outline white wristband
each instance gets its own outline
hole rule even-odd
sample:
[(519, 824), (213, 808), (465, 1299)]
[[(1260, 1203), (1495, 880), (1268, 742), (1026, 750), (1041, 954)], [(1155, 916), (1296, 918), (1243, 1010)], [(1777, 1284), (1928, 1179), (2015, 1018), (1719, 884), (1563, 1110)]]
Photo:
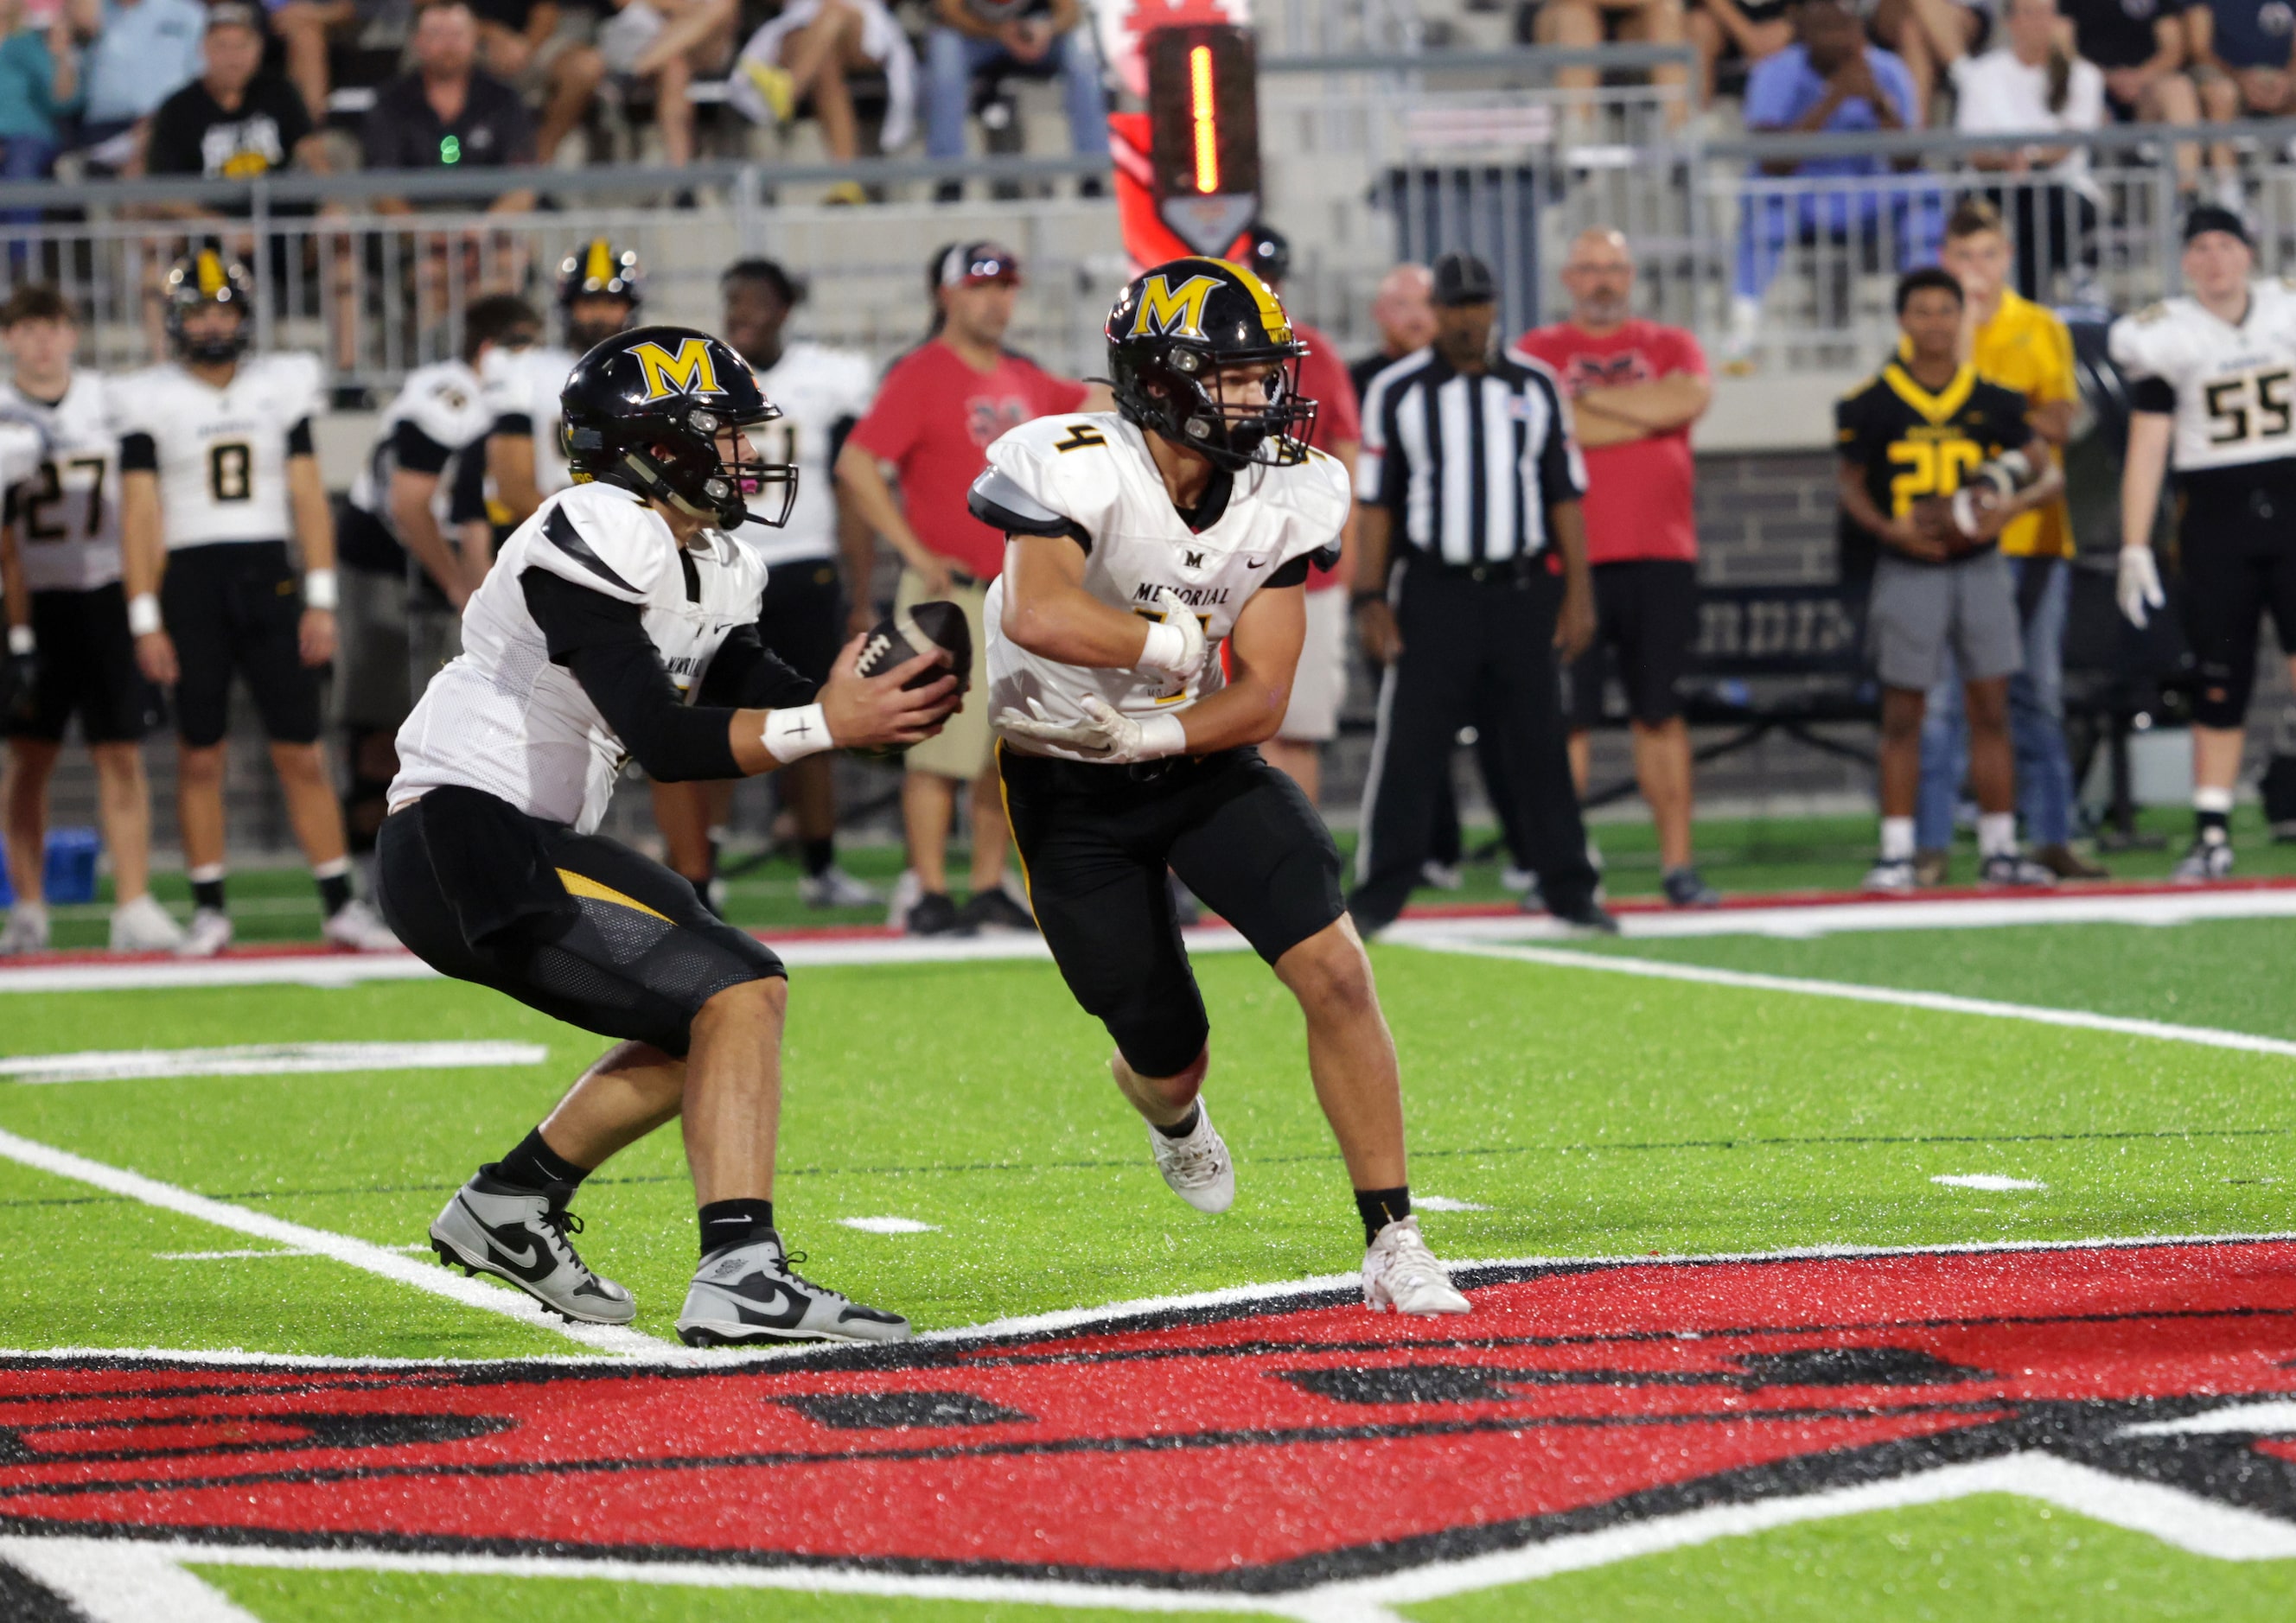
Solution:
[(762, 733), (762, 743), (777, 760), (785, 765), (835, 746), (825, 720), (825, 712), (820, 703), (800, 707), (778, 709), (768, 711)]
[(19, 656), (31, 655), (37, 652), (37, 639), (33, 627), (29, 625), (12, 626), (8, 632), (8, 649), (11, 655)]
[(1185, 652), (1186, 642), (1185, 635), (1177, 626), (1161, 622), (1150, 624), (1137, 666), (1176, 674), (1180, 671)]
[(306, 607), (332, 612), (340, 606), (336, 570), (330, 569), (316, 569), (307, 571), (303, 583)]
[(132, 635), (140, 636), (160, 631), (162, 627), (162, 618), (158, 599), (153, 593), (141, 593), (131, 597), (127, 605), (128, 626)]
[(1152, 716), (1139, 722), (1140, 733), (1139, 758), (1154, 758), (1185, 753), (1187, 743), (1184, 724), (1179, 714), (1168, 712)]

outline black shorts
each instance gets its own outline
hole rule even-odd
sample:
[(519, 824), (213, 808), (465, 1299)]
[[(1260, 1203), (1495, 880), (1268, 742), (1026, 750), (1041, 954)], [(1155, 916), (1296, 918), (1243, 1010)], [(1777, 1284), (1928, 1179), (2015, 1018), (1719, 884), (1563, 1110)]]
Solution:
[(1673, 560), (1635, 560), (1596, 564), (1592, 570), (1597, 622), (1595, 637), (1586, 653), (1570, 667), (1566, 717), (1572, 731), (1588, 730), (1602, 722), (1606, 679), (1615, 672), (1625, 691), (1633, 720), (1652, 725), (1675, 718), (1683, 708), (1677, 688), (1687, 670), (1698, 635), (1698, 590), (1695, 563)]
[(1293, 782), (1250, 748), (1131, 767), (1090, 765), (1021, 755), (1000, 746), (997, 752), (1009, 822), (1037, 922), (1064, 979), (1081, 1006), (1102, 1021), (1129, 1065), (1144, 1076), (1176, 1076), (1201, 1053), (1210, 1029), (1175, 919), (1166, 867), (1272, 964), (1291, 948), (1324, 929), (1344, 914), (1338, 851), (1324, 824)]
[(844, 640), (844, 604), (839, 571), (834, 561), (824, 559), (794, 561), (770, 567), (757, 625), (761, 643), (816, 685), (826, 682)]
[(383, 821), (378, 838), (375, 897), (388, 922), (410, 951), (446, 975), (496, 988), (552, 1017), (605, 1037), (644, 1041), (677, 1057), (688, 1052), (692, 1020), (712, 996), (734, 985), (786, 975), (780, 959), (762, 943), (710, 914), (688, 881), (618, 842), (525, 815), (499, 799), (472, 788), (439, 788)]
[(2185, 479), (2179, 529), (2185, 629), (2195, 660), (2194, 721), (2203, 726), (2231, 729), (2243, 726), (2253, 685), (2261, 618), (2268, 610), (2283, 652), (2296, 649), (2296, 458), (2208, 472)]
[(283, 542), (219, 543), (184, 548), (169, 553), (160, 594), (165, 626), (176, 647), (179, 675), (174, 695), (178, 734), (185, 744), (196, 748), (219, 744), (227, 732), (230, 687), (234, 671), (243, 678), (271, 741), (305, 745), (319, 739), (322, 716), (322, 672), (301, 662), (299, 629), (303, 608), (299, 579)]
[(8, 727), (10, 736), (61, 742), (74, 715), (78, 715), (87, 744), (139, 742), (163, 719), (160, 692), (141, 675), (127, 624), (123, 587), (116, 583), (86, 591), (55, 590), (30, 594), (30, 622), (38, 649), (37, 677), (29, 700), (20, 695)]

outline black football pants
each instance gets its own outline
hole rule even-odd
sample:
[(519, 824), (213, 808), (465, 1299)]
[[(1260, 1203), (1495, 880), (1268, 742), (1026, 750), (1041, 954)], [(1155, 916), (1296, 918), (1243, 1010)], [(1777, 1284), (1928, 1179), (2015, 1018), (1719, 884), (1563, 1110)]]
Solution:
[(1349, 911), (1363, 930), (1381, 929), (1398, 916), (1429, 855), (1440, 785), (1448, 779), (1456, 734), (1470, 721), (1495, 734), (1488, 760), (1520, 825), (1524, 856), (1538, 874), (1549, 907), (1566, 912), (1592, 898), (1599, 878), (1587, 858), (1585, 832), (1569, 766), (1554, 637), (1561, 583), (1541, 573), (1517, 581), (1478, 580), (1415, 558), (1405, 563), (1396, 609), (1404, 652), (1384, 676)]

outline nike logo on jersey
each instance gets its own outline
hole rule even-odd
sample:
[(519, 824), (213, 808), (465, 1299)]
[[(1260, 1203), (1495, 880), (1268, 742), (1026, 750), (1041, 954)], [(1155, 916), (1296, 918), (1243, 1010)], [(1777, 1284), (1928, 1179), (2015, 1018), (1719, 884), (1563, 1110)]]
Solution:
[(1245, 567), (1249, 570), (1257, 570), (1267, 567), (1267, 561), (1247, 560)]

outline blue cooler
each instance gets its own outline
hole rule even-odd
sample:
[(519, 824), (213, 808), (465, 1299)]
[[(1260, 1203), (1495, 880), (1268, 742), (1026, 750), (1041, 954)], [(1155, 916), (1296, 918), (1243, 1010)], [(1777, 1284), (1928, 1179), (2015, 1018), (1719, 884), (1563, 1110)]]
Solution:
[(93, 903), (97, 898), (97, 866), (102, 843), (96, 830), (85, 828), (61, 828), (49, 831), (46, 840), (43, 882), (47, 903), (52, 906)]

